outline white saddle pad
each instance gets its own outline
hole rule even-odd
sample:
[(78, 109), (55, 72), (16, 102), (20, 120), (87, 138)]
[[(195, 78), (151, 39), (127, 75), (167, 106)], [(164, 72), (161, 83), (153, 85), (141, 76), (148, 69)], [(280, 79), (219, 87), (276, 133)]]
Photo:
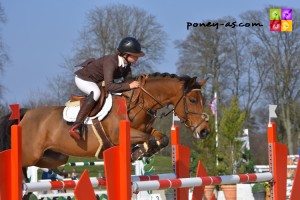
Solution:
[[(99, 122), (100, 121), (105, 117), (106, 117), (109, 111), (111, 110), (112, 106), (112, 95), (110, 94), (109, 93), (102, 108), (97, 115), (96, 115), (92, 117), (88, 117), (85, 121), (86, 124), (92, 124), (92, 119), (98, 118)], [(80, 107), (79, 102), (77, 105), (71, 106), (66, 106), (63, 111), (63, 117), (66, 121), (71, 122), (75, 122), (77, 115), (80, 109)]]

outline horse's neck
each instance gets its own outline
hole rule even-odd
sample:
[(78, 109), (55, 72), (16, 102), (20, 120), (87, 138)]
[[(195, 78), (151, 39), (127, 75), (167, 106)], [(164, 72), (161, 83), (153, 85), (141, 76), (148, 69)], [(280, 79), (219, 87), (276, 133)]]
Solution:
[[(156, 81), (151, 84), (151, 87), (147, 88), (147, 91), (155, 98), (149, 97), (148, 98), (152, 103), (156, 104), (156, 110), (168, 105), (172, 104), (172, 105), (176, 104), (176, 98), (180, 96), (179, 94), (181, 90), (181, 86), (183, 86), (177, 81), (169, 81), (173, 79), (168, 80)], [(143, 94), (146, 95), (148, 94)]]

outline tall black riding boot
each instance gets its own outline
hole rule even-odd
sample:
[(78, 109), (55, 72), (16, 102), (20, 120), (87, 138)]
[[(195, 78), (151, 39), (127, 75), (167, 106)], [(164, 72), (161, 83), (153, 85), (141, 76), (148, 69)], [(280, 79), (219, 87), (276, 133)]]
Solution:
[(80, 110), (78, 114), (75, 122), (74, 123), (74, 124), (70, 130), (70, 135), (76, 139), (78, 139), (79, 140), (83, 133), (82, 132), (84, 121), (91, 111), (93, 107), (94, 107), (96, 102), (93, 98), (93, 92), (91, 92), (85, 100), (83, 104), (81, 105)]

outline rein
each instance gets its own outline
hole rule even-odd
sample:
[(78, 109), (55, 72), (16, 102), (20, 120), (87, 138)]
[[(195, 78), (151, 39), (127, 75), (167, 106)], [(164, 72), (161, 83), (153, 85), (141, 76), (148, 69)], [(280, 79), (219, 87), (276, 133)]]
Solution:
[(139, 88), (144, 92), (147, 94), (160, 105), (163, 107), (165, 105), (163, 105), (151, 94), (149, 94), (151, 93), (147, 91), (144, 87), (140, 86)]

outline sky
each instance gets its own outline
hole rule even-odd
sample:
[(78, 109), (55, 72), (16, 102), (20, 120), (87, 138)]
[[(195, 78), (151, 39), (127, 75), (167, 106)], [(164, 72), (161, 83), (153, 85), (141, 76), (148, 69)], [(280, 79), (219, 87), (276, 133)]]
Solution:
[(163, 29), (167, 34), (168, 39), (163, 62), (156, 67), (157, 71), (162, 72), (176, 73), (176, 62), (179, 56), (178, 50), (174, 46), (174, 40), (185, 40), (189, 32), (186, 27), (187, 22), (201, 22), (205, 20), (219, 19), (226, 16), (230, 16), (237, 17), (244, 12), (252, 10), (261, 10), (266, 7), (272, 5), (280, 7), (286, 6), (287, 7), (300, 8), (300, 1), (292, 0), (253, 0), (255, 1), (231, 0), (222, 1), (214, 0), (205, 1), (197, 0), (183, 1), (175, 0), (171, 1), (151, 0), (128, 0), (124, 1), (108, 0), (25, 0), (21, 1), (13, 0), (2, 0), (1, 3), (6, 15), (7, 21), (2, 27), (1, 33), (6, 46), (10, 62), (6, 64), (4, 73), (0, 75), (0, 83), (5, 86), (4, 94), (5, 98), (0, 101), (11, 104), (26, 102), (36, 91), (47, 89), (47, 81), (56, 75), (63, 72), (60, 66), (63, 62), (65, 57), (72, 57), (74, 44), (86, 21), (86, 17), (87, 13), (96, 7), (101, 7), (109, 5), (118, 4), (132, 5), (144, 9), (147, 13), (156, 17), (156, 21), (161, 24)]

